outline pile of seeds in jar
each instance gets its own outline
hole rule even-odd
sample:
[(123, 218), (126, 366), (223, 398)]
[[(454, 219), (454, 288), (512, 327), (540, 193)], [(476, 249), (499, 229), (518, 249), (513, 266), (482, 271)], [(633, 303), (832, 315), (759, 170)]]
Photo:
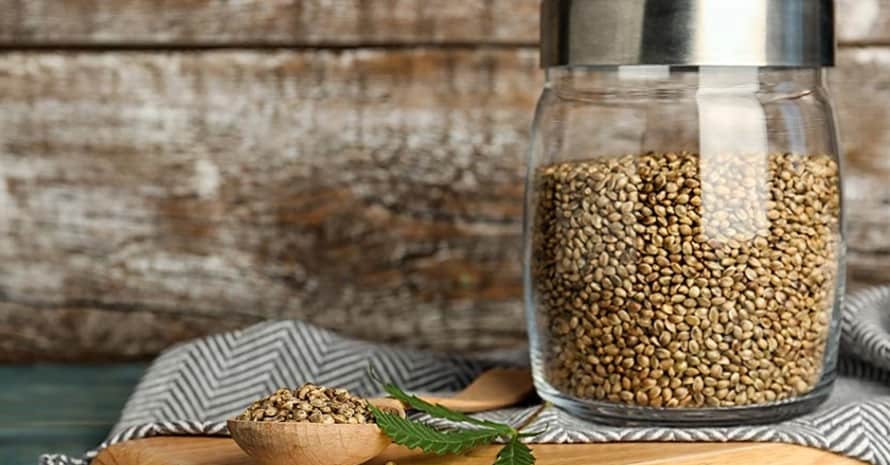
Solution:
[(368, 407), (367, 401), (359, 397), (351, 395), (346, 389), (335, 389), (323, 387), (312, 384), (306, 384), (301, 387), (293, 390), (285, 388), (279, 389), (269, 396), (253, 403), (242, 414), (238, 416), (236, 420), (280, 422), (305, 422), (325, 424), (363, 424), (373, 422), (373, 417)]
[(840, 202), (837, 164), (830, 156), (793, 154), (702, 156), (692, 153), (652, 153), (607, 159), (562, 163), (537, 168), (534, 181), (531, 269), (538, 317), (547, 334), (542, 348), (548, 383), (565, 393), (578, 398), (659, 407), (735, 406), (778, 401), (812, 391), (820, 377), (835, 294), (838, 264)]

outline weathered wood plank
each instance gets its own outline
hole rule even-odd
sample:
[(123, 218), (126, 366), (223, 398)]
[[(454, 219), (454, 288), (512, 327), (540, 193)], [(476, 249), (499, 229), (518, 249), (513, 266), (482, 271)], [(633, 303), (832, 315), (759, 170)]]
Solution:
[(832, 92), (838, 105), (841, 131), (845, 157), (846, 188), (845, 197), (848, 216), (848, 248), (849, 278), (860, 283), (890, 283), (890, 103), (890, 47), (871, 47), (860, 49), (847, 49), (841, 54), (838, 68), (832, 71), (831, 80)]
[[(382, 50), (170, 53), (13, 53), (0, 56), (0, 88), (5, 89), (0, 120), (0, 353), (0, 359), (145, 357), (172, 342), (269, 318), (302, 318), (361, 337), (442, 349), (485, 349), (522, 343), (519, 226), (528, 122), (541, 81), (534, 48), (489, 50)], [(890, 243), (890, 169), (887, 154), (890, 48), (845, 51), (832, 81), (838, 99), (847, 159), (852, 277), (890, 281), (887, 256)]]
[(890, 45), (890, 0), (836, 0), (836, 14), (839, 40), (843, 43), (864, 45), (868, 44), (881, 45)]
[(302, 318), (358, 336), (444, 349), (473, 349), (513, 345), (523, 340), (520, 294), (519, 231), (526, 133), (540, 80), (534, 51), (358, 51), (335, 52), (273, 52), (10, 54), (0, 57), (0, 88), (4, 89), (0, 126), (0, 328), (0, 359), (25, 356), (61, 358), (146, 356), (173, 341), (268, 318)]
[(247, 44), (256, 45), (331, 45), (439, 43), (507, 43), (536, 41), (538, 24), (538, 0), (249, 0), (234, 2), (207, 0), (173, 1), (161, 0), (1, 0), (0, 41), (8, 45), (73, 44), (99, 45), (146, 44), (191, 45)]
[[(235, 2), (204, 0), (177, 1), (157, 0), (0, 0), (0, 44), (7, 47), (51, 45), (76, 46), (165, 45), (228, 45), (279, 46), (328, 45), (488, 43), (536, 44), (538, 35), (538, 0), (246, 0)], [(841, 42), (884, 44), (890, 43), (890, 0), (838, 0), (838, 34)]]
[(123, 365), (46, 365), (0, 365), (0, 430), (0, 464), (35, 464), (38, 456), (49, 452), (66, 454), (78, 457), (104, 440), (119, 417), (121, 410), (147, 367), (142, 362)]

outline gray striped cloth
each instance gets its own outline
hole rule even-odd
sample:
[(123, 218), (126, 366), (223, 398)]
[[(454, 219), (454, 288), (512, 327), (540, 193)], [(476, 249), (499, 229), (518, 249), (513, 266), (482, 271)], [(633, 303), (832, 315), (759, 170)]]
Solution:
[[(365, 396), (379, 394), (378, 387), (367, 375), (369, 367), (408, 390), (443, 392), (458, 390), (495, 362), (405, 350), (348, 339), (301, 322), (272, 322), (175, 346), (161, 355), (150, 367), (126, 405), (121, 418), (106, 441), (80, 458), (48, 453), (40, 458), (41, 465), (78, 465), (88, 463), (104, 447), (131, 439), (162, 435), (227, 435), (225, 419), (236, 415), (251, 402), (282, 386), (296, 386), (309, 381), (346, 388)], [(583, 421), (549, 406), (526, 428), (546, 431), (530, 441), (537, 443), (567, 443), (624, 441), (768, 441), (798, 444), (824, 449), (880, 465), (890, 465), (890, 286), (863, 291), (849, 297), (844, 311), (840, 374), (831, 398), (814, 413), (785, 422), (767, 425), (709, 428), (613, 427)], [(518, 425), (539, 409), (534, 405), (479, 414), (483, 417)], [(433, 424), (438, 420), (419, 416)]]

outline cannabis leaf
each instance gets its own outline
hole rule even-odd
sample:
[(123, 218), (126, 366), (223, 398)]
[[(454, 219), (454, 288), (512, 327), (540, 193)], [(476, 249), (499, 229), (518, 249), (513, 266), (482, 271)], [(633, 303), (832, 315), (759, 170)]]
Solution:
[(372, 405), (368, 405), (378, 426), (396, 443), (412, 448), (419, 448), (425, 452), (438, 454), (453, 453), (460, 453), (484, 444), (490, 444), (499, 439), (507, 440), (506, 445), (499, 451), (494, 465), (533, 465), (535, 461), (531, 449), (520, 440), (534, 433), (523, 433), (509, 425), (474, 418), (462, 413), (451, 410), (441, 405), (427, 402), (413, 395), (409, 395), (391, 383), (381, 383), (388, 394), (412, 408), (426, 413), (434, 417), (445, 419), (455, 422), (473, 425), (473, 429), (466, 429), (451, 431), (440, 431), (428, 425), (385, 412)]
[(434, 417), (441, 418), (457, 422), (471, 423), (476, 425), (486, 427), (499, 432), (504, 436), (511, 436), (517, 433), (515, 429), (508, 425), (498, 423), (474, 418), (462, 413), (451, 410), (438, 404), (433, 404), (423, 400), (413, 395), (407, 394), (393, 384), (387, 383), (383, 386), (386, 392), (392, 397), (406, 404), (412, 408), (429, 414)]
[(522, 443), (518, 437), (513, 437), (501, 450), (498, 454), (494, 465), (530, 465), (534, 464), (535, 460), (534, 456), (531, 450), (526, 444)]
[(411, 448), (420, 448), (425, 452), (438, 454), (457, 453), (466, 451), (480, 445), (490, 443), (501, 435), (499, 431), (488, 429), (482, 429), (447, 431), (439, 431), (425, 424), (401, 418), (400, 416), (384, 412), (373, 406), (369, 405), (379, 427), (395, 442)]

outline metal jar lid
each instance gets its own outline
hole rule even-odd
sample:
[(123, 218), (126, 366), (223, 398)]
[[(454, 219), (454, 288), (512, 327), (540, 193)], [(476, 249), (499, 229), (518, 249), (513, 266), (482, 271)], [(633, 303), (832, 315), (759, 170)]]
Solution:
[(544, 67), (570, 65), (628, 65), (751, 66), (816, 67), (833, 65), (835, 52), (834, 23), (834, 9), (832, 0), (543, 0), (541, 10), (541, 63)]

